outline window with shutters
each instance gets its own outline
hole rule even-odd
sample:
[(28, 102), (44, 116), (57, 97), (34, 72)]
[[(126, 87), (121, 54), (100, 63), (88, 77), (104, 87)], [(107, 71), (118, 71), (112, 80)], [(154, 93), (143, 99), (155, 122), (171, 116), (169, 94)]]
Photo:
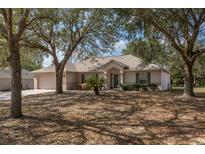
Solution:
[(147, 72), (147, 83), (150, 84), (151, 82), (151, 73), (149, 72)]
[(82, 83), (86, 82), (85, 81), (85, 77), (84, 74), (82, 74), (81, 79)]
[(139, 84), (139, 73), (136, 73), (136, 84)]
[(146, 84), (147, 82), (147, 73), (145, 72), (140, 72), (139, 75), (139, 83), (142, 84)]

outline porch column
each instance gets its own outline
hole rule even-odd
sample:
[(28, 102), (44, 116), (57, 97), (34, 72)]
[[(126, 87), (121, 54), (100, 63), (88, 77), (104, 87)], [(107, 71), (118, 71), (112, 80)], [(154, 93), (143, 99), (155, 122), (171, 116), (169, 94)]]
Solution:
[(123, 79), (124, 81), (123, 74), (123, 70), (120, 70), (120, 84), (123, 84)]
[(63, 79), (61, 80), (63, 80), (62, 84), (64, 84), (62, 86), (64, 91), (67, 90), (66, 79), (66, 73), (63, 73)]
[(104, 76), (103, 75), (105, 82), (105, 89), (107, 89), (107, 72), (105, 71), (103, 72)]
[(38, 82), (38, 77), (35, 73), (34, 78), (34, 89), (38, 89), (38, 84), (39, 80)]

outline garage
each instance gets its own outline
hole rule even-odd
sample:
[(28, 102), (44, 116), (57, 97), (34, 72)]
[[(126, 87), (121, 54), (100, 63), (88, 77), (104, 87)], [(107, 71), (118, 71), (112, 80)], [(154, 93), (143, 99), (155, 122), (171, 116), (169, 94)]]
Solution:
[(11, 89), (11, 79), (9, 78), (0, 78), (0, 91), (7, 91)]
[(55, 86), (56, 80), (55, 73), (43, 73), (37, 76), (34, 77), (37, 78), (37, 89), (46, 89), (55, 90), (56, 86), (56, 84)]
[[(11, 89), (11, 70), (7, 68), (3, 68), (5, 69), (1, 69), (0, 72), (0, 91), (10, 91)], [(26, 70), (22, 69), (21, 71), (22, 79), (22, 89), (33, 89), (34, 85), (33, 74), (30, 72)]]

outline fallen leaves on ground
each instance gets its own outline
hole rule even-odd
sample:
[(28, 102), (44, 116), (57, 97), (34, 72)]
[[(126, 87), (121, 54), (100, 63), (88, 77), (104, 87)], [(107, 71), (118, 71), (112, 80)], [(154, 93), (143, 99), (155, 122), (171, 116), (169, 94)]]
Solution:
[(0, 144), (205, 144), (205, 98), (201, 97), (189, 98), (188, 99), (181, 97), (179, 93), (165, 92), (123, 92), (115, 91), (101, 92), (101, 96), (94, 96), (93, 92), (85, 91), (69, 91), (63, 94), (58, 94), (50, 93), (24, 97), (23, 100), (23, 112), (25, 116), (20, 119), (14, 119), (6, 118), (9, 113), (9, 101), (0, 101)]

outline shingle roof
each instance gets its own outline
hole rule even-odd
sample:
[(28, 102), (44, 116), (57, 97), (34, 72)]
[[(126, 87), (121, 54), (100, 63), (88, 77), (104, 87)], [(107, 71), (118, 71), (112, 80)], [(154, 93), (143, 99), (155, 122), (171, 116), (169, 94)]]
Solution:
[[(154, 70), (158, 70), (162, 69), (163, 70), (160, 66), (153, 64), (147, 65), (149, 66), (144, 66), (141, 59), (137, 57), (130, 55), (124, 55), (120, 56), (116, 56), (102, 57), (93, 59), (89, 59), (80, 63), (72, 63), (68, 62), (65, 67), (64, 71), (71, 72), (80, 72), (99, 71), (103, 71), (102, 68), (102, 66), (110, 62), (110, 61), (114, 61), (125, 65), (126, 67), (127, 65), (129, 70), (150, 70), (148, 69)], [(37, 70), (33, 71), (33, 73), (42, 73), (51, 72), (55, 72), (55, 67), (56, 66), (52, 65), (51, 66)]]
[[(7, 68), (0, 70), (0, 78), (11, 78), (11, 70)], [(33, 79), (33, 74), (30, 72), (26, 70), (22, 69), (21, 71), (22, 77), (22, 79)]]

